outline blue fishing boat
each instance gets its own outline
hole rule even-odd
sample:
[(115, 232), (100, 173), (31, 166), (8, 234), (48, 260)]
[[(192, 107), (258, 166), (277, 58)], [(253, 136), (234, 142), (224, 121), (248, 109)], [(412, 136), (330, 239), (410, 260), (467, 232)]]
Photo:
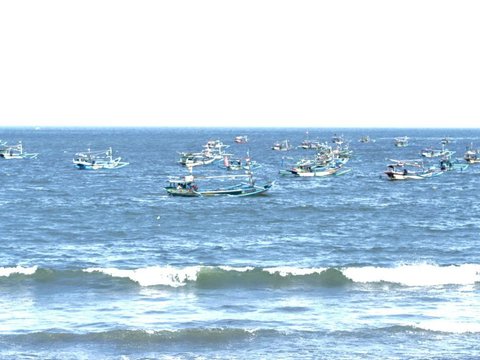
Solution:
[[(164, 187), (167, 193), (173, 196), (191, 197), (210, 196), (215, 196), (224, 195), (241, 197), (258, 195), (266, 192), (273, 186), (273, 182), (268, 182), (261, 185), (256, 184), (251, 173), (250, 174), (230, 176), (217, 176), (195, 177), (191, 174), (186, 176), (168, 179), (168, 186)], [(202, 188), (200, 184), (201, 180), (234, 180), (239, 178), (248, 178), (247, 182), (236, 183), (229, 185), (219, 184), (218, 186), (209, 188)]]

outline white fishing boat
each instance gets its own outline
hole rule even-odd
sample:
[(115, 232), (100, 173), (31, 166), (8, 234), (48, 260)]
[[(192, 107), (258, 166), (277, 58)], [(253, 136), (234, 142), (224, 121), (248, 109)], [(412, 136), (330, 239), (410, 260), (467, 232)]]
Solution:
[(5, 141), (4, 143), (0, 145), (0, 158), (7, 159), (5, 160), (20, 159), (33, 159), (37, 157), (39, 153), (28, 153), (24, 152), (23, 146), (22, 142), (20, 142), (16, 145), (11, 145), (9, 146)]
[(390, 160), (393, 162), (387, 166), (387, 171), (384, 172), (389, 180), (419, 180), (424, 179), (443, 174), (443, 171), (435, 168), (424, 168), (423, 162), (414, 160)]
[(316, 150), (320, 149), (325, 145), (320, 142), (315, 140), (304, 139), (302, 142), (298, 147), (299, 148), (307, 150)]
[(248, 154), (245, 158), (232, 158), (232, 154), (224, 154), (223, 160), (219, 166), (220, 168), (231, 171), (252, 170), (262, 167), (256, 161), (252, 160)]
[(473, 144), (470, 144), (469, 148), (468, 146), (465, 153), (464, 154), (464, 159), (467, 163), (472, 164), (480, 163), (480, 149), (475, 149), (473, 148)]
[(219, 140), (209, 140), (203, 147), (202, 151), (196, 152), (179, 152), (180, 158), (179, 163), (185, 166), (190, 168), (203, 165), (208, 165), (213, 163), (214, 161), (222, 159), (225, 153), (224, 149), (230, 147)]
[(279, 173), (282, 175), (289, 175), (289, 174), (300, 177), (322, 177), (334, 175), (340, 171), (342, 167), (340, 166), (326, 166), (322, 167), (318, 166), (300, 165), (302, 166), (296, 166), (291, 169), (283, 170)]
[(279, 151), (288, 151), (292, 149), (293, 149), (293, 147), (289, 142), (288, 140), (282, 140), (284, 141), (279, 141), (275, 142), (272, 146), (272, 150)]
[(342, 135), (333, 134), (335, 135), (332, 138), (332, 142), (338, 145), (342, 145), (345, 141), (344, 136)]
[(303, 159), (297, 162), (293, 167), (286, 169), (280, 171), (280, 175), (291, 175), (299, 177), (321, 177), (333, 175), (338, 175), (343, 174), (351, 170), (343, 168), (344, 164), (349, 160), (336, 158), (324, 159), (325, 158), (320, 159), (317, 153), (317, 157), (314, 159)]
[(291, 175), (303, 177), (319, 177), (343, 174), (350, 171), (350, 169), (346, 169), (342, 167), (349, 161), (352, 152), (348, 148), (346, 144), (342, 146), (338, 145), (335, 149), (327, 144), (321, 144), (314, 157), (304, 158), (298, 161), (291, 167), (284, 170), (280, 170), (280, 175)]
[(438, 149), (428, 148), (422, 150), (421, 152), (421, 156), (428, 158), (433, 158), (437, 157), (448, 156), (452, 154), (452, 152), (442, 146), (442, 149)]
[(215, 155), (217, 154), (222, 155), (225, 149), (226, 149), (230, 146), (225, 144), (220, 140), (208, 140), (206, 144), (202, 147), (204, 147), (204, 149), (209, 150)]
[(364, 143), (375, 142), (375, 140), (371, 138), (369, 137), (371, 136), (366, 135), (364, 136), (362, 136), (359, 140), (359, 142)]
[(441, 144), (444, 145), (448, 144), (454, 141), (453, 140), (453, 139), (449, 137), (445, 137), (441, 139)]
[(234, 139), (234, 142), (238, 144), (244, 144), (248, 142), (248, 137), (244, 135), (240, 136), (236, 136)]
[(109, 149), (100, 151), (92, 151), (89, 149), (85, 152), (80, 152), (75, 154), (73, 161), (74, 166), (79, 169), (84, 170), (116, 169), (124, 167), (128, 165), (128, 162), (122, 162), (120, 157), (114, 158), (111, 146)]
[(214, 156), (213, 156), (209, 150), (205, 150), (199, 153), (180, 153), (181, 157), (179, 163), (189, 168), (203, 165), (207, 165), (212, 164), (214, 161), (219, 160)]
[(394, 145), (397, 147), (407, 147), (409, 144), (409, 138), (406, 136), (402, 136), (404, 137), (396, 137), (394, 140)]
[(309, 137), (309, 133), (310, 132), (306, 131), (306, 135), (304, 140), (296, 147), (298, 148), (308, 150), (316, 150), (321, 149), (321, 148), (326, 145), (322, 144), (319, 140), (311, 140)]

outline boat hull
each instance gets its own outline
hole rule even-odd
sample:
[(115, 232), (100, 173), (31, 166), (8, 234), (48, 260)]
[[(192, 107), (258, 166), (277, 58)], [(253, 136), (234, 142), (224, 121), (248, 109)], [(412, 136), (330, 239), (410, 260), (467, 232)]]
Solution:
[(269, 183), (261, 186), (253, 185), (243, 185), (236, 187), (222, 189), (206, 190), (195, 190), (192, 188), (187, 189), (183, 188), (179, 189), (174, 187), (166, 187), (165, 189), (167, 193), (173, 196), (190, 197), (197, 197), (230, 196), (241, 197), (258, 195), (264, 193), (270, 189), (273, 185), (273, 183)]
[(74, 163), (74, 165), (77, 169), (82, 170), (99, 170), (106, 169), (108, 170), (121, 168), (126, 166), (130, 163), (124, 162), (120, 162), (118, 163), (103, 163), (105, 164), (99, 163), (92, 164), (88, 163)]
[(440, 171), (434, 171), (422, 173), (408, 173), (406, 174), (402, 172), (398, 172), (386, 171), (385, 173), (387, 176), (389, 180), (420, 180), (428, 178), (435, 176), (441, 175), (443, 173)]

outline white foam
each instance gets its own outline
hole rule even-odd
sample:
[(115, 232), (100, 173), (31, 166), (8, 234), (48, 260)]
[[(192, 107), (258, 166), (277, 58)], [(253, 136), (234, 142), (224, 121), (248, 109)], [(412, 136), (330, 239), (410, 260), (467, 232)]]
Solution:
[(385, 282), (396, 283), (408, 286), (427, 286), (446, 285), (450, 284), (455, 285), (470, 285), (480, 281), (480, 265), (476, 264), (471, 264), (442, 266), (430, 264), (411, 264), (409, 265), (401, 265), (392, 268), (378, 267), (364, 267), (346, 268), (342, 269), (343, 274), (354, 282), (364, 283), (377, 282)]
[(316, 269), (312, 268), (307, 268), (285, 267), (273, 267), (271, 268), (265, 268), (264, 270), (269, 273), (273, 275), (274, 274), (278, 274), (283, 277), (291, 275), (297, 276), (301, 276), (314, 274), (316, 273), (318, 274), (327, 269), (325, 268), (320, 268)]
[(138, 283), (142, 286), (148, 286), (161, 285), (175, 287), (185, 286), (188, 281), (195, 281), (201, 268), (200, 266), (196, 266), (181, 268), (153, 266), (151, 267), (129, 270), (125, 270), (113, 268), (91, 268), (83, 270), (86, 272), (100, 272), (109, 275), (113, 277), (128, 278)]
[(480, 323), (476, 323), (458, 322), (446, 320), (434, 320), (430, 321), (423, 321), (418, 323), (412, 324), (413, 327), (424, 330), (430, 331), (450, 333), (455, 333), (459, 334), (466, 333), (480, 333)]
[(15, 266), (17, 267), (0, 267), (0, 276), (1, 276), (7, 277), (13, 274), (17, 274), (30, 275), (34, 274), (37, 270), (38, 266), (27, 267), (27, 268), (19, 266)]
[(251, 271), (255, 269), (254, 267), (239, 267), (223, 266), (219, 266), (219, 269), (226, 271), (230, 271), (243, 272)]

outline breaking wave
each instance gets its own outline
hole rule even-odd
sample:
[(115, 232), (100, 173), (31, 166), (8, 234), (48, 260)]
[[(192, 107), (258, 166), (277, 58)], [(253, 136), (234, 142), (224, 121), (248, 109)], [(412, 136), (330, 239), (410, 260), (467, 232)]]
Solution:
[(137, 283), (141, 286), (162, 286), (175, 288), (186, 286), (195, 286), (201, 288), (248, 287), (322, 286), (327, 287), (345, 286), (350, 284), (387, 283), (397, 284), (403, 286), (418, 286), (471, 285), (480, 282), (480, 264), (468, 264), (443, 266), (431, 264), (405, 264), (392, 267), (382, 267), (366, 266), (362, 267), (314, 268), (280, 267), (261, 268), (257, 267), (203, 266), (176, 267), (170, 266), (156, 266), (134, 269), (100, 268), (101, 267), (73, 270), (61, 270), (43, 269), (36, 266), (28, 267), (0, 267), (0, 279), (22, 279), (26, 277), (44, 281), (59, 279), (68, 277), (72, 282), (84, 277), (101, 277), (105, 279), (122, 279)]
[(37, 270), (38, 268), (37, 266), (27, 267), (15, 266), (17, 267), (0, 267), (0, 277), (6, 277), (10, 276), (14, 274), (26, 275), (30, 275), (34, 274)]

